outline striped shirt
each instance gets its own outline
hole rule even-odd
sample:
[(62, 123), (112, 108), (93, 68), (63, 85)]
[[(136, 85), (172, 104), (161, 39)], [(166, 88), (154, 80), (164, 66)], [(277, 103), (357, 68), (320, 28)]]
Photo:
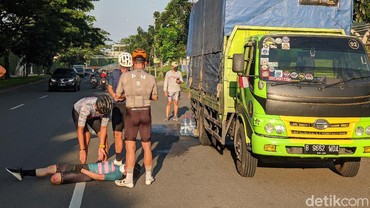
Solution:
[(110, 115), (108, 114), (101, 114), (97, 111), (95, 107), (96, 105), (97, 97), (86, 97), (79, 100), (79, 101), (74, 104), (74, 108), (79, 114), (78, 122), (78, 126), (85, 126), (87, 121), (85, 120), (99, 117), (102, 118), (101, 126), (107, 126), (109, 121)]
[(103, 174), (105, 175), (104, 180), (118, 180), (122, 178), (123, 177), (123, 173), (120, 170), (120, 166), (114, 165), (113, 161), (106, 161), (97, 163), (89, 164), (88, 163), (88, 167), (90, 171), (99, 174)]

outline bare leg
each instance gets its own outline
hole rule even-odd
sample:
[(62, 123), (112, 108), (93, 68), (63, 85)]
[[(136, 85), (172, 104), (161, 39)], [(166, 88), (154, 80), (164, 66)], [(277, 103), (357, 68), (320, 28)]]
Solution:
[(56, 165), (51, 165), (49, 166), (44, 168), (40, 168), (36, 169), (36, 175), (37, 177), (41, 177), (49, 175), (55, 174), (57, 169)]
[(114, 131), (115, 143), (115, 147), (116, 159), (117, 161), (121, 161), (122, 159), (123, 141), (122, 138), (123, 133), (120, 131)]
[(125, 163), (127, 168), (134, 168), (136, 158), (135, 154), (136, 150), (136, 142), (134, 141), (125, 141), (126, 151), (126, 161)]
[(151, 142), (141, 142), (143, 150), (144, 150), (144, 164), (147, 170), (148, 169), (152, 167), (152, 157)]
[(170, 113), (172, 101), (170, 100), (168, 100), (166, 108), (166, 117), (168, 118), (169, 117), (169, 113)]
[(136, 150), (136, 141), (125, 141), (126, 151), (126, 162), (125, 160), (126, 168), (127, 172), (126, 179), (125, 179), (127, 183), (132, 183), (133, 181), (133, 172), (136, 158), (135, 154)]
[(174, 100), (174, 116), (178, 116), (178, 100)]
[(52, 183), (56, 185), (57, 185), (61, 184), (61, 180), (62, 176), (61, 178), (61, 173), (54, 173), (56, 174), (52, 175), (51, 179), (50, 177), (51, 183)]

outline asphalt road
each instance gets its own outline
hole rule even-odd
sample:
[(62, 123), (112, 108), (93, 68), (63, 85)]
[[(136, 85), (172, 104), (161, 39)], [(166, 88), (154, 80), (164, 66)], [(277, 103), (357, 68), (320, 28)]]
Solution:
[[(0, 203), (0, 207), (156, 207), (221, 207), (305, 207), (313, 205), (321, 207), (355, 205), (362, 207), (370, 206), (370, 179), (369, 175), (370, 159), (363, 159), (359, 174), (352, 178), (344, 178), (333, 172), (331, 164), (326, 162), (306, 163), (260, 164), (254, 178), (244, 178), (239, 176), (235, 169), (232, 152), (233, 147), (230, 141), (222, 155), (212, 147), (200, 146), (196, 138), (179, 136), (179, 121), (164, 122), (164, 110), (166, 101), (161, 93), (159, 101), (153, 103), (152, 109), (153, 121), (153, 149), (155, 182), (149, 186), (145, 185), (144, 174), (135, 179), (135, 187), (131, 189), (118, 187), (112, 182), (93, 182), (56, 186), (50, 184), (49, 177), (41, 178), (26, 178), (22, 181), (18, 181), (4, 170), (6, 166), (14, 167), (19, 166), (25, 169), (44, 166), (57, 163), (79, 163), (78, 154), (78, 145), (71, 115), (72, 103), (85, 96), (103, 94), (99, 89), (90, 89), (86, 78), (80, 92), (48, 92), (46, 81), (13, 89), (0, 91)], [(98, 140), (95, 135), (91, 141), (88, 162), (95, 162)], [(189, 101), (183, 93), (180, 105), (180, 114), (187, 112)], [(143, 163), (140, 145), (138, 145), (137, 155), (139, 164)], [(114, 159), (114, 146), (111, 146), (109, 155)], [(109, 135), (110, 145), (114, 145), (111, 129)], [(162, 87), (159, 82), (159, 92)]]

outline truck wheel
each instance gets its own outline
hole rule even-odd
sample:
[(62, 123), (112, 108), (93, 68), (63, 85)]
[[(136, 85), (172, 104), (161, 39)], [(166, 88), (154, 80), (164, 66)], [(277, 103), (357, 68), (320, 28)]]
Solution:
[(199, 133), (199, 140), (201, 145), (204, 146), (210, 146), (211, 144), (210, 136), (209, 134), (204, 127), (203, 120), (205, 118), (200, 118)]
[(250, 150), (248, 150), (248, 146), (251, 146), (246, 143), (244, 129), (244, 127), (242, 123), (238, 122), (234, 139), (234, 146), (236, 158), (235, 159), (236, 167), (239, 174), (243, 177), (253, 177), (255, 173), (257, 167), (258, 159), (253, 156)]
[(347, 177), (352, 177), (356, 176), (359, 170), (360, 166), (361, 158), (352, 158), (350, 159), (337, 159), (334, 163), (336, 171), (342, 176)]

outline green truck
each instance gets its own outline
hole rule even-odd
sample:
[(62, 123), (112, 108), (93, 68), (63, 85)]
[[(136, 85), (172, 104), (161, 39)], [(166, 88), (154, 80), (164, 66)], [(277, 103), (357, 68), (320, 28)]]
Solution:
[(370, 64), (363, 44), (355, 37), (349, 35), (352, 19), (353, 1), (330, 0), (324, 1), (306, 0), (199, 0), (193, 7), (190, 17), (187, 51), (190, 61), (190, 82), (191, 108), (196, 118), (199, 140), (202, 145), (213, 145), (220, 151), (224, 150), (227, 140), (233, 141), (236, 169), (242, 177), (254, 177), (259, 161), (282, 161), (288, 163), (293, 160), (306, 161), (326, 160), (332, 163), (337, 173), (346, 177), (356, 176), (360, 167), (361, 158), (370, 157)]

